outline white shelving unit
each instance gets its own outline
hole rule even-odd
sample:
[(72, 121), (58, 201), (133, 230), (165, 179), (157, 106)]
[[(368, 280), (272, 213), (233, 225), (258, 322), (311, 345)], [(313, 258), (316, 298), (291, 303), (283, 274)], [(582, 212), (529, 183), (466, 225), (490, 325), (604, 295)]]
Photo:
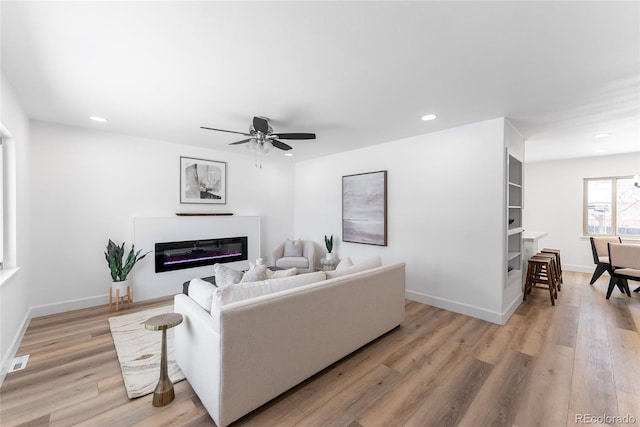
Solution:
[(522, 225), (523, 193), (523, 183), (522, 162), (509, 153), (508, 148), (506, 151), (507, 173), (507, 190), (506, 199), (507, 205), (506, 256), (507, 273), (508, 279), (505, 285), (515, 279), (522, 277), (522, 261), (523, 257), (522, 250), (522, 239), (523, 229)]

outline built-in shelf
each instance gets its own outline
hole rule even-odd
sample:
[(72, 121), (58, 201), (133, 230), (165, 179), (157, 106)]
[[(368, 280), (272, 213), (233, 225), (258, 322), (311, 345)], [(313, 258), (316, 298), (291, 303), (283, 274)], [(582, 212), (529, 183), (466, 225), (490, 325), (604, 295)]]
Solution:
[(522, 277), (522, 236), (523, 232), (522, 215), (523, 200), (522, 193), (522, 162), (517, 159), (506, 150), (507, 173), (506, 198), (506, 212), (507, 216), (506, 237), (506, 254), (507, 282), (505, 286), (509, 283), (519, 281), (515, 279)]
[(518, 234), (522, 234), (523, 230), (522, 228), (513, 228), (515, 229), (511, 229), (507, 230), (507, 236)]

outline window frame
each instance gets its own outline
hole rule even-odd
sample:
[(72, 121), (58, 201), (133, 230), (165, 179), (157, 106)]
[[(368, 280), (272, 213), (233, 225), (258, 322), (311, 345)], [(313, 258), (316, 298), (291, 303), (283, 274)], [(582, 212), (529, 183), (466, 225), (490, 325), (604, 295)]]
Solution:
[[(618, 186), (617, 181), (621, 179), (633, 179), (633, 175), (625, 175), (623, 176), (611, 176), (603, 177), (583, 178), (583, 235), (587, 237), (592, 236), (608, 236), (631, 237), (640, 237), (640, 234), (617, 235), (617, 225), (618, 203), (617, 194)], [(589, 198), (588, 185), (590, 181), (603, 181), (607, 180), (611, 181), (611, 229), (612, 233), (608, 234), (601, 234), (589, 233), (588, 224), (588, 219), (589, 211), (588, 207), (589, 203)]]

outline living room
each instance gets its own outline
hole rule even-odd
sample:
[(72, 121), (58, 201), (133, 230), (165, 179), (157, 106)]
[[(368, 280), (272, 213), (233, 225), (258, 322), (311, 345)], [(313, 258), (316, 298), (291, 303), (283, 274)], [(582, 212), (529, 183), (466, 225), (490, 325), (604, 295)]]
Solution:
[[(499, 324), (506, 323), (521, 301), (521, 291), (503, 290), (504, 172), (505, 127), (513, 125), (524, 139), (524, 228), (548, 232), (543, 245), (562, 249), (564, 270), (590, 274), (593, 270), (589, 241), (582, 233), (583, 178), (637, 175), (640, 171), (640, 148), (638, 144), (638, 30), (637, 3), (551, 5), (522, 12), (512, 2), (488, 11), (466, 3), (440, 4), (411, 18), (411, 7), (397, 15), (386, 2), (362, 11), (354, 4), (324, 6), (313, 4), (307, 20), (282, 19), (291, 25), (263, 47), (278, 54), (257, 53), (259, 31), (224, 39), (226, 44), (238, 44), (211, 67), (239, 61), (228, 73), (238, 77), (220, 85), (192, 62), (202, 44), (175, 46), (166, 35), (149, 45), (114, 34), (114, 45), (134, 44), (115, 64), (93, 56), (109, 39), (73, 39), (64, 51), (92, 71), (92, 60), (118, 78), (100, 81), (104, 73), (80, 83), (77, 70), (58, 68), (44, 40), (19, 39), (25, 29), (40, 25), (55, 41), (58, 21), (81, 33), (100, 20), (91, 2), (75, 6), (82, 10), (63, 18), (73, 8), (2, 2), (2, 112), (5, 158), (14, 158), (6, 179), (5, 206), (14, 206), (5, 216), (5, 274), (12, 274), (0, 287), (1, 321), (0, 339), (3, 368), (9, 363), (31, 318), (106, 304), (110, 280), (102, 253), (107, 240), (132, 243), (134, 218), (173, 217), (179, 212), (229, 213), (260, 217), (260, 252), (264, 255), (286, 238), (302, 238), (322, 244), (323, 235), (335, 235), (337, 256), (361, 260), (380, 255), (385, 263), (406, 262), (408, 299)], [(388, 245), (374, 246), (342, 242), (342, 176), (381, 170), (388, 171)], [(257, 168), (252, 152), (228, 145), (235, 137), (201, 130), (202, 125), (245, 132), (253, 115), (268, 115), (277, 130), (317, 132), (317, 141), (292, 141), (294, 157), (284, 157), (277, 149), (265, 154)], [(179, 157), (221, 161), (227, 164), (227, 203), (223, 205), (186, 205), (179, 202)], [(382, 35), (369, 45), (365, 37), (349, 42), (349, 27), (330, 20), (336, 16), (353, 18), (364, 12), (390, 35), (400, 26), (392, 19), (383, 24), (374, 20), (385, 15), (409, 20), (398, 41)], [(452, 40), (448, 55), (432, 41), (418, 41), (401, 56), (393, 50), (436, 21), (469, 9), (448, 35)], [(505, 85), (514, 95), (496, 92), (496, 102), (485, 101), (496, 87), (487, 77), (503, 66), (498, 81), (527, 66), (537, 69), (525, 79), (509, 78)], [(113, 18), (126, 15), (134, 23), (146, 9), (138, 4), (134, 9), (110, 11), (103, 25), (126, 30), (136, 25)], [(455, 79), (418, 84), (415, 90), (401, 80), (417, 77), (410, 69), (458, 74)], [(186, 63), (154, 78), (153, 68), (137, 66), (136, 55), (154, 57), (157, 70), (166, 65), (166, 52), (179, 52), (171, 61)], [(494, 45), (513, 24), (526, 34), (526, 49), (508, 44)], [(277, 11), (293, 19), (300, 11), (266, 2), (259, 10), (276, 21)], [(470, 36), (484, 27), (474, 14), (505, 24), (478, 41)], [(179, 5), (153, 8), (156, 20), (147, 31), (153, 33)], [(579, 15), (585, 20), (572, 32), (548, 18), (555, 15), (566, 19)], [(253, 17), (247, 25), (241, 20), (215, 21), (224, 32), (258, 25)], [(361, 101), (334, 114), (329, 105), (343, 102), (336, 93)], [(580, 141), (581, 154), (568, 156), (559, 145)], [(193, 27), (201, 28), (220, 11), (208, 11), (204, 11)], [(200, 90), (175, 90), (191, 77), (202, 85)], [(270, 71), (249, 73), (254, 54)], [(339, 35), (323, 44), (323, 21)], [(125, 100), (116, 109), (106, 110), (115, 93)], [(284, 68), (277, 65), (286, 51), (296, 55)], [(89, 122), (91, 114), (107, 114), (107, 123)], [(234, 17), (250, 15), (247, 4), (232, 11)], [(632, 316), (638, 320), (637, 293), (630, 300)], [(284, 73), (295, 90), (289, 91), (276, 74)], [(72, 112), (63, 100), (72, 95), (78, 105)], [(421, 122), (421, 114), (438, 113), (435, 121)], [(558, 91), (557, 105), (540, 100)], [(70, 90), (76, 83), (84, 88), (84, 97)], [(592, 139), (599, 131), (612, 133), (607, 139)], [(285, 39), (294, 44), (286, 50), (278, 45)], [(322, 75), (310, 72), (323, 61)], [(118, 85), (138, 88), (121, 94)], [(415, 60), (412, 51), (425, 55), (426, 60)], [(461, 71), (472, 66), (479, 68), (475, 74)], [(446, 106), (433, 103), (441, 98), (449, 98)], [(195, 107), (201, 109), (197, 116), (186, 117)], [(464, 87), (452, 96), (454, 82)], [(163, 96), (171, 101), (160, 105), (154, 102)], [(596, 31), (583, 46), (580, 38)], [(574, 73), (598, 66), (598, 72)], [(324, 151), (321, 156), (310, 152), (317, 146)], [(413, 117), (399, 116), (411, 108)], [(440, 54), (429, 60), (431, 48)], [(364, 60), (379, 55), (375, 64)], [(600, 124), (619, 126), (601, 130)], [(558, 48), (543, 51), (557, 41)]]

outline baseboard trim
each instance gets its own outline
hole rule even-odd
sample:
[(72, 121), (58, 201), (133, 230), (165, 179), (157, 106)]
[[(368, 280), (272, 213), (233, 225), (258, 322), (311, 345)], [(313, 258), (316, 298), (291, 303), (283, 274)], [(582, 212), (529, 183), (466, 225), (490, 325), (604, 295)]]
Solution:
[(0, 387), (1, 387), (9, 369), (9, 366), (13, 360), (16, 356), (19, 347), (25, 334), (31, 318), (29, 309), (26, 314), (21, 324), (10, 345), (8, 350), (4, 356), (0, 365)]
[(410, 300), (430, 305), (450, 311), (466, 315), (498, 324), (503, 325), (511, 314), (508, 314), (509, 310), (517, 308), (517, 305), (513, 308), (514, 303), (512, 303), (508, 310), (503, 313), (501, 313), (470, 305), (438, 297), (428, 295), (418, 292), (406, 290), (405, 294), (406, 298)]
[(520, 293), (516, 296), (508, 307), (506, 311), (502, 314), (502, 322), (499, 324), (503, 325), (507, 323), (507, 322), (517, 309), (519, 307), (523, 300), (523, 292), (518, 292)]
[(108, 294), (90, 297), (77, 299), (55, 303), (35, 306), (30, 307), (30, 318), (38, 317), (55, 314), (80, 309), (98, 306), (108, 303)]
[(568, 271), (586, 273), (593, 273), (595, 269), (595, 265), (589, 266), (576, 265), (566, 264), (563, 263), (562, 267), (563, 271)]

